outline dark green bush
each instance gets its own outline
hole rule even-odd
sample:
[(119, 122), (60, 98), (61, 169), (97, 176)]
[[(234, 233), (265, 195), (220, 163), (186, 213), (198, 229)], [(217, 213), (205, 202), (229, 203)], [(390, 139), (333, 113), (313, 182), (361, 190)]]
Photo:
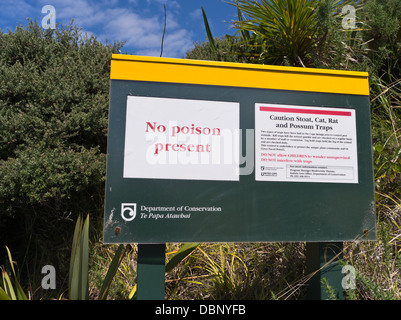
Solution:
[(14, 31), (0, 32), (0, 244), (6, 242), (34, 240), (39, 237), (47, 239), (50, 246), (62, 238), (63, 229), (72, 228), (77, 214), (89, 212), (101, 215), (104, 193), (105, 161), (108, 115), (109, 77), (111, 54), (118, 52), (122, 45), (118, 42), (113, 45), (101, 44), (94, 36), (88, 37), (72, 24), (66, 27), (60, 26), (53, 30), (44, 30), (35, 22), (28, 20), (25, 26), (18, 25)]

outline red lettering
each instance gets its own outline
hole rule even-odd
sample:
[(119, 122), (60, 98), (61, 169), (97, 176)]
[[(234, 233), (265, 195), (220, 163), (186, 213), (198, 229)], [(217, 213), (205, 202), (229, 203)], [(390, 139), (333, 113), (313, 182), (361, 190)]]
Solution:
[(160, 153), (158, 152), (163, 150), (163, 144), (159, 143), (158, 142), (155, 146), (155, 153), (153, 154), (158, 154)]
[(149, 132), (148, 127), (150, 127), (153, 131), (153, 132), (155, 131), (156, 123), (155, 121), (153, 127), (152, 124), (150, 122), (146, 122), (146, 132)]
[(174, 136), (180, 132), (180, 127), (176, 126), (173, 126), (172, 129), (172, 136)]
[(188, 134), (189, 132), (189, 128), (187, 127), (183, 127), (182, 126), (181, 131), (183, 134)]
[(213, 135), (220, 135), (220, 129), (218, 128), (214, 128), (213, 131)]
[[(221, 135), (221, 131), (220, 128), (214, 128), (212, 129), (208, 127), (203, 127), (205, 128), (199, 127), (195, 127), (193, 123), (191, 126), (185, 126), (179, 127), (181, 126), (175, 126), (171, 127), (171, 134), (173, 137), (178, 135), (179, 133), (186, 134), (191, 134), (202, 135), (200, 134), (209, 135)], [(155, 130), (156, 123), (153, 124), (153, 127), (150, 123), (146, 123), (151, 127), (151, 129)], [(163, 126), (164, 127), (164, 131), (163, 132), (165, 131), (165, 127)]]
[(155, 150), (154, 154), (158, 155), (161, 151), (165, 151), (167, 152), (171, 151), (178, 152), (187, 152), (185, 151), (192, 152), (211, 152), (211, 145), (209, 144), (204, 145), (200, 144), (196, 145), (192, 144), (176, 144), (178, 143), (173, 144), (167, 143), (168, 144), (156, 143), (155, 146)]
[(153, 122), (153, 127), (152, 124), (150, 122), (146, 122), (146, 132), (149, 132), (149, 128), (154, 132), (155, 132), (156, 128), (158, 132), (162, 133), (166, 131), (166, 127), (164, 125), (160, 125), (156, 127), (157, 122)]

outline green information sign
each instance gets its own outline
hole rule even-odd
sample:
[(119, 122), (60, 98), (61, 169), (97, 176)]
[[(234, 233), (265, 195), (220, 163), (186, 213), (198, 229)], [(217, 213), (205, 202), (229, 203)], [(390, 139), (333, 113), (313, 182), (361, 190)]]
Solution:
[(376, 239), (368, 75), (364, 73), (300, 68), (255, 65), (117, 55), (112, 58), (104, 236), (104, 243), (225, 242), (272, 241), (347, 241), (357, 239), (372, 240)]

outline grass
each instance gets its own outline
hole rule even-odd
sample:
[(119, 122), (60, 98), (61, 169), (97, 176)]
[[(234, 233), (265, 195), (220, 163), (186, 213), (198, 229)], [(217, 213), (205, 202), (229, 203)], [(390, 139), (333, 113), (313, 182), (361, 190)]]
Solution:
[(401, 300), (401, 231), (400, 227), (401, 219), (401, 202), (391, 207), (386, 206), (380, 209), (379, 216), (383, 218), (378, 221), (378, 239), (374, 242), (349, 242), (345, 247), (345, 255), (347, 262), (356, 268), (356, 288), (352, 295), (352, 299), (387, 300), (394, 299)]
[[(202, 243), (178, 265), (166, 274), (166, 299), (175, 300), (205, 299), (216, 300), (226, 299), (231, 300), (283, 299), (298, 299), (302, 293), (302, 286), (298, 285), (291, 288), (292, 283), (300, 279), (304, 272), (304, 243)], [(109, 299), (128, 299), (130, 291), (135, 287), (136, 279), (137, 245), (129, 245), (109, 292)], [(116, 249), (115, 245), (104, 246), (99, 242), (94, 248), (90, 264), (90, 299), (97, 299), (100, 291), (101, 282), (105, 275), (106, 270)], [(167, 247), (166, 261), (168, 261), (180, 247), (180, 243), (169, 243)]]
[[(135, 285), (136, 277), (136, 269), (137, 249), (137, 245), (126, 245), (124, 255), (114, 278), (110, 286), (108, 294), (108, 299), (119, 300), (124, 300), (128, 299), (130, 292)], [(89, 274), (89, 298), (92, 300), (98, 300), (100, 294), (102, 285), (111, 262), (118, 247), (118, 245), (103, 245), (100, 241), (93, 245), (93, 251), (91, 255)]]

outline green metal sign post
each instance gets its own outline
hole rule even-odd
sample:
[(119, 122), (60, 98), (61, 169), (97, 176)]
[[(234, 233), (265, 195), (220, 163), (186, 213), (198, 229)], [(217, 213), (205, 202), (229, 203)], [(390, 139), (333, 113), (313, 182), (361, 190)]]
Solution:
[[(357, 239), (376, 240), (376, 226), (368, 78), (368, 73), (300, 68), (118, 55), (113, 55), (111, 67), (110, 101), (104, 229), (104, 243), (138, 243), (138, 299), (160, 298), (164, 292), (159, 284), (164, 282), (164, 244), (168, 242), (292, 242), (335, 243)], [(318, 254), (315, 247), (316, 266), (330, 253)], [(143, 289), (147, 280), (152, 281), (154, 289)]]
[(137, 300), (163, 300), (165, 295), (165, 244), (139, 244), (138, 247), (137, 274), (137, 287), (138, 285), (137, 296)]
[[(308, 283), (307, 292), (307, 300), (323, 300), (336, 299), (340, 300), (344, 299), (344, 289), (342, 286), (342, 282), (344, 275), (342, 272), (342, 268), (339, 262), (342, 258), (342, 254), (343, 246), (342, 242), (328, 243), (311, 242), (306, 244), (306, 268), (309, 275), (314, 274)], [(328, 292), (333, 292), (331, 297)]]

